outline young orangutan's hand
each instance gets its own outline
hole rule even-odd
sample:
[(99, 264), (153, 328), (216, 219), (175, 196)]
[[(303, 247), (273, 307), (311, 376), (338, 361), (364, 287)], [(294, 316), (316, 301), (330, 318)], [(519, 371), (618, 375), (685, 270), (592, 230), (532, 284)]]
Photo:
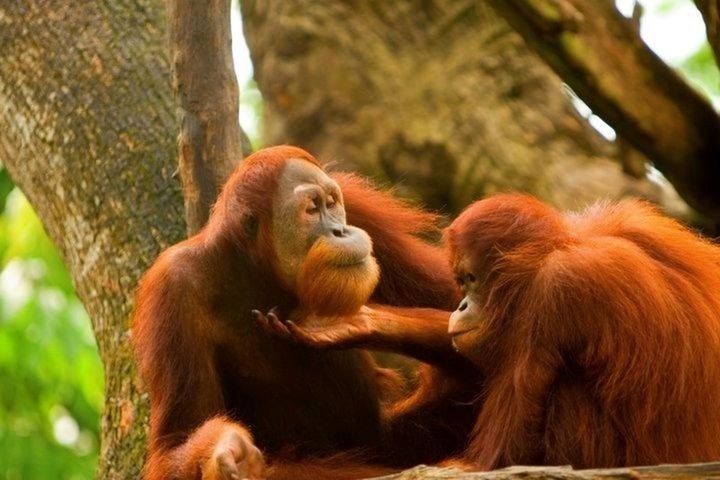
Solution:
[(254, 319), (267, 331), (275, 335), (292, 340), (305, 345), (317, 348), (352, 348), (365, 345), (370, 339), (373, 332), (372, 309), (364, 306), (357, 313), (347, 316), (322, 317), (311, 314), (296, 312), (287, 319), (281, 319), (276, 308), (271, 309), (266, 315), (256, 309), (252, 312)]

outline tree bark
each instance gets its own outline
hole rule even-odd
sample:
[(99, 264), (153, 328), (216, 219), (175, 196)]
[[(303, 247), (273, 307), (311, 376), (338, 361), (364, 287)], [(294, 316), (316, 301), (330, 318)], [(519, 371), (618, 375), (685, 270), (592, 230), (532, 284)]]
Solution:
[(608, 121), (625, 139), (647, 155), (690, 205), (709, 218), (720, 220), (720, 137), (720, 119), (711, 104), (667, 66), (642, 40), (633, 22), (621, 16), (611, 0), (490, 0), (504, 16), (596, 113)]
[(133, 294), (138, 278), (161, 249), (184, 238), (183, 205), (179, 184), (174, 179), (177, 125), (172, 95), (163, 3), (151, 0), (130, 0), (62, 2), (46, 1), (13, 1), (0, 3), (0, 159), (34, 206), (72, 274), (78, 293), (90, 315), (105, 371), (106, 383), (101, 452), (97, 468), (97, 479), (138, 479), (145, 452), (145, 431), (148, 403), (137, 378), (130, 341), (129, 324)]
[(695, 3), (702, 15), (705, 23), (708, 40), (712, 50), (714, 53), (716, 61), (720, 61), (720, 0), (695, 0)]
[(238, 87), (233, 65), (230, 28), (230, 0), (214, 0), (203, 2), (192, 0), (169, 0), (170, 30), (174, 85), (182, 111), (182, 128), (178, 138), (179, 168), (182, 181), (188, 234), (194, 233), (206, 223), (211, 206), (215, 201), (223, 184), (242, 156), (242, 145), (249, 151), (249, 142), (242, 134), (238, 120), (239, 96)]
[(620, 148), (598, 136), (572, 108), (559, 80), (524, 44), (522, 40), (487, 3), (465, 0), (393, 1), (316, 1), (311, 9), (301, 0), (277, 2), (241, 0), (243, 23), (264, 101), (266, 143), (299, 143), (325, 160), (338, 161), (342, 167), (355, 169), (388, 183), (399, 183), (398, 191), (448, 213), (455, 213), (472, 200), (494, 192), (515, 189), (532, 193), (562, 207), (579, 207), (599, 198), (618, 197), (632, 192), (669, 205), (671, 197), (643, 178), (636, 179), (622, 173)]

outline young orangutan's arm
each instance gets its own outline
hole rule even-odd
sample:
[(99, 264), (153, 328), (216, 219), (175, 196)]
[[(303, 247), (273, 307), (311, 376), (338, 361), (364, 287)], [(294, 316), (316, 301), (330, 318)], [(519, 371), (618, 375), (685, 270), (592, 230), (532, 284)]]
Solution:
[(407, 308), (376, 305), (372, 305), (369, 311), (371, 331), (365, 348), (368, 348), (404, 354), (429, 363), (439, 363), (453, 362), (460, 357), (452, 345), (451, 337), (448, 333), (448, 324), (450, 312), (426, 308)]

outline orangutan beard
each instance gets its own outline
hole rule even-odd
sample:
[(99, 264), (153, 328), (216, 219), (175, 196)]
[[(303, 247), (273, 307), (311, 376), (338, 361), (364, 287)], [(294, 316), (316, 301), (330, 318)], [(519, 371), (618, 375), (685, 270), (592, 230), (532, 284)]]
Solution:
[(354, 313), (367, 302), (374, 290), (379, 280), (380, 268), (372, 254), (368, 255), (362, 259), (351, 259), (346, 253), (320, 238), (311, 248), (302, 264), (298, 278), (298, 289), (297, 293), (301, 308), (311, 313), (322, 316), (347, 315)]

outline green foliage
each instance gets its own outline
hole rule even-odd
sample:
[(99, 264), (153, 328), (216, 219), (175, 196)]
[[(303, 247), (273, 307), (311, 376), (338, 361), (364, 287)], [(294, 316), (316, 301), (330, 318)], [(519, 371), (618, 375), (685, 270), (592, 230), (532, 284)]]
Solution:
[(659, 13), (669, 14), (675, 9), (676, 9), (681, 2), (677, 0), (655, 0), (655, 2), (650, 2), (646, 1), (641, 3), (646, 4), (650, 4), (650, 7)]
[[(720, 73), (708, 41), (704, 39), (697, 47), (693, 46), (679, 58), (665, 59), (681, 76), (698, 90), (712, 100), (716, 105), (720, 104)], [(701, 17), (692, 0), (642, 0), (643, 10), (643, 21), (651, 18), (657, 21), (664, 18), (669, 20), (665, 25), (669, 30), (661, 33), (664, 39), (670, 39), (672, 45), (677, 45), (677, 41), (691, 34), (697, 34), (696, 30), (703, 31), (705, 26), (691, 21), (693, 17), (692, 12), (696, 14), (699, 23)], [(655, 51), (664, 59), (664, 47)], [(655, 30), (660, 28), (656, 22)], [(650, 43), (652, 48), (658, 47)], [(690, 35), (691, 39), (695, 35)]]
[(241, 123), (244, 130), (250, 139), (253, 151), (262, 148), (262, 140), (260, 130), (262, 119), (263, 106), (262, 101), (262, 95), (259, 90), (256, 82), (253, 78), (249, 78), (240, 89), (240, 109)]
[(103, 374), (88, 317), (74, 291), (71, 280), (55, 248), (46, 235), (37, 217), (20, 191), (13, 188), (5, 172), (0, 169), (0, 206), (4, 207), (0, 218), (0, 479), (67, 479), (92, 478), (99, 445), (99, 417), (103, 395)]
[(0, 212), (4, 211), (6, 199), (14, 187), (12, 182), (7, 171), (0, 167)]
[(720, 96), (720, 72), (715, 62), (714, 56), (708, 43), (704, 43), (698, 50), (680, 64), (679, 68), (684, 77), (693, 84), (693, 85), (712, 99), (718, 99)]

